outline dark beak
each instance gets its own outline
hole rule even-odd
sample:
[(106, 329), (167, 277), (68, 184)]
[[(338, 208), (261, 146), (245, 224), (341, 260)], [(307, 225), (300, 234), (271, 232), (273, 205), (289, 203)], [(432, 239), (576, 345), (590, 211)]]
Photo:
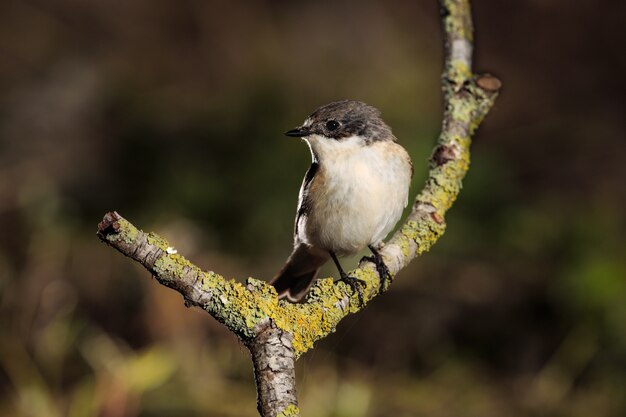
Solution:
[(302, 137), (307, 136), (310, 134), (310, 130), (308, 128), (304, 127), (299, 127), (288, 131), (284, 133), (286, 136), (297, 137)]

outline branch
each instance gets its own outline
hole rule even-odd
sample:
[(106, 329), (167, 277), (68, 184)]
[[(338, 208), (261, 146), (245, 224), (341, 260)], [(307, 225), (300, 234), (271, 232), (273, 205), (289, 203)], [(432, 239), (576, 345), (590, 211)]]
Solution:
[[(160, 283), (182, 293), (186, 304), (201, 307), (226, 326), (248, 346), (252, 354), (257, 384), (259, 412), (262, 416), (299, 415), (295, 393), (294, 360), (313, 347), (315, 342), (331, 333), (345, 316), (360, 310), (380, 292), (380, 279), (372, 263), (365, 261), (349, 274), (364, 281), (364, 304), (359, 304), (357, 295), (345, 283), (328, 278), (318, 280), (302, 305), (278, 300), (274, 288), (264, 281), (248, 278), (246, 286), (212, 272), (205, 272), (177, 253), (166, 240), (152, 233), (143, 233), (116, 212), (106, 213), (98, 228), (99, 238), (125, 255), (142, 264)], [(445, 231), (445, 214), (455, 200), (461, 188), (461, 183), (469, 166), (470, 137), (491, 108), (500, 88), (500, 81), (489, 75), (475, 75), (471, 72), (473, 43), (469, 0), (440, 0), (445, 42), (445, 64), (442, 80), (444, 107), (442, 130), (430, 160), (430, 170), (424, 188), (416, 198), (410, 216), (380, 252), (393, 276), (404, 268), (417, 256), (428, 250)]]

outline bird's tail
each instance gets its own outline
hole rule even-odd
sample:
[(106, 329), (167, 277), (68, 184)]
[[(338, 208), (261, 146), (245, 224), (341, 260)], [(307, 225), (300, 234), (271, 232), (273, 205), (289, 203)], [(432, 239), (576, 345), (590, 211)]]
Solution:
[(286, 298), (292, 302), (297, 302), (301, 300), (307, 292), (313, 281), (319, 269), (329, 258), (329, 254), (325, 252), (313, 249), (303, 244), (298, 244), (295, 248), (282, 269), (273, 279), (270, 283), (276, 288), (279, 298)]

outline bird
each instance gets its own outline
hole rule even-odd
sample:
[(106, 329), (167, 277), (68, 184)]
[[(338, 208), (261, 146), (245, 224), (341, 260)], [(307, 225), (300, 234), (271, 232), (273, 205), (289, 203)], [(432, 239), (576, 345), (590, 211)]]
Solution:
[(313, 283), (319, 269), (330, 259), (334, 261), (341, 278), (358, 296), (363, 303), (362, 281), (348, 275), (339, 262), (338, 257), (352, 256), (368, 246), (373, 256), (366, 258), (374, 263), (381, 279), (381, 289), (387, 279), (391, 280), (391, 275), (380, 253), (384, 239), (395, 226), (408, 203), (409, 189), (413, 173), (413, 166), (408, 152), (399, 144), (390, 127), (382, 120), (380, 111), (374, 107), (357, 100), (333, 101), (316, 109), (300, 126), (285, 132), (285, 136), (301, 138), (309, 147), (312, 161), (300, 187), (294, 230), (294, 248), (286, 263), (270, 283), (274, 286), (280, 299), (296, 302), (302, 301)]

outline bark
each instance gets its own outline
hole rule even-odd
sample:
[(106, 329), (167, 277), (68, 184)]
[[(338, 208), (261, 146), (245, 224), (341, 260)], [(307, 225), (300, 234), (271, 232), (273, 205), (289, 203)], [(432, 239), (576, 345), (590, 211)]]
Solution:
[(297, 404), (295, 378), (295, 355), (292, 343), (293, 336), (278, 328), (268, 321), (249, 344), (253, 364), (258, 395), (257, 400), (257, 408), (261, 416), (274, 416), (280, 413), (284, 416), (292, 416), (299, 415)]

